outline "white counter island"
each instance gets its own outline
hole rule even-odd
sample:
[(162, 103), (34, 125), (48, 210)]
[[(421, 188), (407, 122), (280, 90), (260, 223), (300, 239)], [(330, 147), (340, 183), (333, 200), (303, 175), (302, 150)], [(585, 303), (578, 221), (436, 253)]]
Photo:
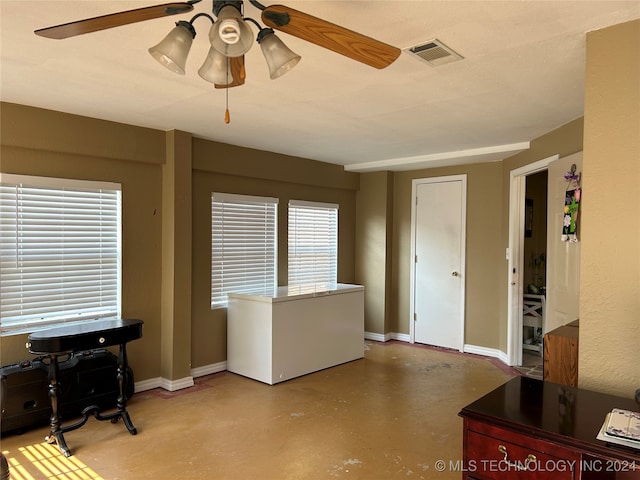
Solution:
[(227, 370), (272, 385), (279, 382), (364, 357), (364, 286), (345, 284), (335, 284), (329, 287), (321, 286), (278, 287), (275, 291), (264, 294), (250, 294), (228, 293), (227, 340)]

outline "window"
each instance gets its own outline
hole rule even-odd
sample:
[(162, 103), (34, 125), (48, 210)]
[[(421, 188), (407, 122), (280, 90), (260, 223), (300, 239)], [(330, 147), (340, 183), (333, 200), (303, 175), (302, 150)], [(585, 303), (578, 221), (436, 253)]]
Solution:
[(337, 249), (338, 229), (338, 205), (331, 204), (291, 200), (289, 204), (288, 239), (288, 285), (322, 284), (335, 284), (337, 280)]
[(218, 193), (212, 193), (212, 259), (211, 308), (227, 307), (227, 293), (272, 293), (277, 284), (277, 211), (278, 199)]
[(29, 332), (54, 324), (120, 316), (121, 242), (121, 193), (119, 184), (2, 174), (0, 179), (0, 321), (2, 334)]

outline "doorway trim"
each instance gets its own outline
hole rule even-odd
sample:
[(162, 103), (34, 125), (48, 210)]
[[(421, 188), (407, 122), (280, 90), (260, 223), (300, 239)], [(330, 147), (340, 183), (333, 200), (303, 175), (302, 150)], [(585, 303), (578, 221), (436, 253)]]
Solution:
[(460, 273), (462, 280), (460, 283), (460, 299), (461, 305), (459, 322), (461, 327), (460, 343), (457, 350), (464, 352), (465, 328), (465, 323), (466, 313), (465, 308), (466, 302), (465, 298), (466, 286), (466, 223), (467, 201), (467, 174), (420, 178), (412, 180), (411, 205), (411, 252), (410, 261), (411, 265), (410, 274), (410, 319), (409, 317), (410, 331), (409, 340), (411, 344), (415, 343), (415, 283), (416, 265), (415, 261), (416, 255), (416, 226), (417, 204), (417, 187), (419, 184), (432, 183), (439, 183), (461, 181), (462, 196), (461, 203), (461, 219), (462, 225), (460, 242)]
[(526, 176), (546, 170), (551, 162), (559, 159), (559, 154), (557, 154), (510, 171), (509, 224), (509, 244), (507, 254), (508, 259), (507, 282), (508, 309), (507, 316), (507, 358), (509, 366), (522, 365), (522, 303), (524, 286), (522, 273), (524, 268), (524, 233), (525, 209)]

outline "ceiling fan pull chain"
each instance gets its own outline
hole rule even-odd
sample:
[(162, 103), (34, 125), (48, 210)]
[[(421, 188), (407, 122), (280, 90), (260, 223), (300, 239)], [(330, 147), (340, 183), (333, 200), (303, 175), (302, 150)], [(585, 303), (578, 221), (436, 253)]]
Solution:
[(228, 124), (230, 123), (230, 115), (228, 106), (229, 104), (229, 88), (228, 86), (230, 82), (229, 76), (230, 62), (229, 57), (227, 57), (227, 70), (226, 74), (227, 78), (227, 88), (225, 89), (225, 93), (226, 107), (224, 119), (225, 123)]

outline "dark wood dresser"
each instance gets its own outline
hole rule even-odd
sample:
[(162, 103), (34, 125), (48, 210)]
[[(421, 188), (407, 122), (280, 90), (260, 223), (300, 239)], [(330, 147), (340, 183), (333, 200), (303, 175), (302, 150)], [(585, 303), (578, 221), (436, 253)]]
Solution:
[(516, 377), (461, 410), (460, 415), (463, 419), (463, 480), (632, 480), (640, 480), (640, 450), (606, 443), (596, 439), (607, 413), (616, 408), (638, 411), (640, 406), (633, 400), (524, 377)]

